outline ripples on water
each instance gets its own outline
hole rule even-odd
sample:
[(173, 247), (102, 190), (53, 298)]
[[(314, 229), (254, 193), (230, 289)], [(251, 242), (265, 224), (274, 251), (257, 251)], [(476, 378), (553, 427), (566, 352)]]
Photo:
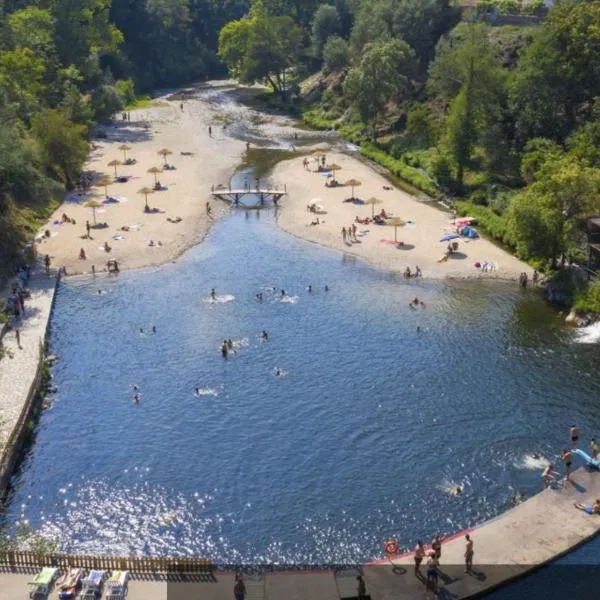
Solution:
[[(60, 538), (64, 549), (82, 552), (207, 555), (222, 561), (355, 562), (381, 556), (383, 540), (393, 533), (404, 547), (439, 531), (451, 532), (480, 522), (507, 508), (516, 489), (530, 495), (540, 490), (542, 461), (533, 452), (553, 461), (567, 439), (567, 426), (576, 421), (587, 439), (600, 428), (597, 379), (590, 376), (600, 366), (596, 347), (573, 343), (573, 336), (534, 293), (522, 293), (513, 285), (487, 282), (446, 284), (427, 281), (411, 282), (280, 233), (268, 212), (247, 216), (238, 212), (216, 225), (206, 242), (175, 263), (159, 269), (123, 273), (116, 279), (69, 279), (61, 284), (52, 325), (51, 352), (61, 357), (52, 371), (57, 389), (52, 407), (41, 416), (36, 441), (16, 478), (7, 521), (25, 520)], [(225, 361), (218, 350), (222, 339), (239, 340), (239, 353)], [(412, 311), (407, 305), (416, 295), (426, 303), (426, 310)], [(284, 289), (296, 303), (282, 303), (274, 290)], [(132, 403), (132, 383), (140, 384), (141, 403)], [(231, 302), (206, 302), (212, 289)], [(455, 484), (464, 488), (460, 497), (450, 493)], [(270, 334), (268, 343), (258, 339), (263, 328)], [(273, 377), (275, 367), (285, 370), (286, 377)], [(262, 304), (254, 295), (266, 291)]]

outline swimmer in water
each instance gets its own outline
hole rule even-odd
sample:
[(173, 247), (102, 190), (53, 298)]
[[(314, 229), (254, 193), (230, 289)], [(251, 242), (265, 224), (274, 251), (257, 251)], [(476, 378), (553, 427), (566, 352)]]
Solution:
[(230, 350), (234, 349), (233, 348), (233, 341), (230, 339), (228, 339), (227, 342), (227, 348)]
[(222, 357), (227, 358), (228, 354), (228, 347), (227, 342), (228, 341), (224, 340), (221, 346)]
[(140, 333), (143, 334), (144, 332), (143, 328), (140, 327)]
[(279, 377), (283, 375), (283, 371), (278, 367), (276, 367), (275, 370), (275, 376)]
[(457, 496), (461, 495), (462, 493), (462, 488), (459, 486), (457, 486), (454, 491), (454, 495)]
[(327, 291), (328, 293), (329, 289), (328, 284), (327, 286), (326, 284), (324, 289), (326, 293)]
[(198, 387), (196, 387), (194, 391), (194, 395), (197, 396), (201, 395), (200, 394), (200, 388)]
[(264, 301), (263, 300), (263, 296), (262, 292), (256, 294), (256, 299), (260, 302)]
[(268, 332), (267, 334), (266, 330), (263, 330), (260, 336), (262, 340), (267, 341), (268, 341), (269, 337)]
[(139, 403), (140, 399), (140, 398), (139, 394), (134, 394), (133, 398), (133, 402), (137, 404)]
[(210, 294), (210, 296), (212, 300), (216, 300), (216, 295), (215, 290), (213, 287)]
[(281, 292), (281, 298), (283, 298), (287, 295), (284, 289), (282, 289)]
[(541, 456), (539, 453), (535, 452), (532, 455), (533, 459), (538, 460), (542, 457)]
[(133, 384), (132, 387), (133, 391), (139, 391), (139, 385), (137, 384)]
[(310, 285), (307, 288), (307, 290), (310, 294), (312, 291), (312, 285)]
[(153, 325), (152, 330), (153, 334), (157, 333), (156, 332), (156, 327), (157, 326)]
[(421, 332), (421, 330), (420, 326), (417, 326), (417, 332)]

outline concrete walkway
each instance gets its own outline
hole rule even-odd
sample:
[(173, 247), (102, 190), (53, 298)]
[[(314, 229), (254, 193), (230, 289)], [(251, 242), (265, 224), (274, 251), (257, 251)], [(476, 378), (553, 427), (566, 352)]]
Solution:
[[(15, 322), (12, 330), (7, 332), (3, 339), (3, 344), (12, 357), (6, 356), (0, 360), (0, 455), (4, 451), (4, 446), (20, 416), (37, 371), (40, 347), (40, 341), (44, 341), (51, 310), (56, 282), (55, 277), (48, 278), (42, 270), (32, 274), (27, 286), (32, 296), (25, 304), (25, 316), (19, 321)], [(15, 326), (20, 329), (21, 348), (18, 347), (14, 330)]]

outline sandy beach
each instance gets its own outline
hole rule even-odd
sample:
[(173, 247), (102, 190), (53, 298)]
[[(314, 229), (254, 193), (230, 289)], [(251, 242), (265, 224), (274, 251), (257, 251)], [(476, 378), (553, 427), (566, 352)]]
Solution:
[[(212, 201), (210, 195), (211, 185), (226, 184), (240, 160), (245, 147), (243, 142), (224, 136), (221, 125), (214, 123), (217, 107), (198, 99), (185, 100), (182, 112), (179, 102), (158, 98), (155, 106), (130, 112), (130, 122), (118, 122), (104, 129), (108, 139), (96, 140), (85, 169), (115, 179), (115, 170), (107, 164), (114, 160), (124, 161), (124, 152), (118, 149), (123, 143), (131, 147), (126, 156), (136, 159), (136, 164), (117, 166), (117, 174), (130, 177), (126, 183), (112, 183), (107, 190), (109, 196), (118, 199), (118, 203), (105, 204), (105, 191), (103, 187), (92, 187), (89, 194), (78, 203), (65, 201), (38, 234), (38, 254), (50, 254), (53, 266), (65, 266), (69, 275), (91, 272), (93, 264), (97, 272), (105, 269), (108, 260), (117, 260), (121, 269), (128, 269), (159, 265), (173, 260), (191, 246), (201, 241), (214, 221), (229, 209), (225, 203)], [(160, 212), (144, 213), (145, 196), (137, 192), (144, 187), (154, 187), (154, 175), (147, 169), (164, 166), (164, 159), (157, 152), (164, 148), (173, 151), (165, 159), (177, 169), (163, 171), (156, 176), (167, 189), (148, 195), (148, 204)], [(86, 219), (93, 225), (93, 210), (84, 206), (90, 199), (104, 204), (96, 210), (96, 222), (109, 224), (107, 228), (91, 230), (91, 239), (86, 238)], [(59, 222), (63, 213), (75, 220), (76, 225)], [(212, 217), (207, 216), (206, 201), (211, 201)], [(82, 247), (87, 257), (84, 261), (78, 257)], [(44, 230), (49, 230), (51, 238), (42, 237)], [(110, 246), (110, 253), (104, 250), (105, 241)], [(212, 124), (212, 138), (208, 131), (208, 125)], [(181, 222), (171, 222), (177, 218), (181, 218)]]
[[(74, 202), (67, 199), (38, 233), (38, 253), (49, 254), (55, 267), (65, 266), (69, 275), (105, 270), (108, 260), (117, 260), (121, 270), (159, 265), (174, 260), (188, 248), (201, 241), (214, 221), (229, 210), (229, 204), (211, 199), (211, 186), (226, 185), (242, 159), (246, 143), (224, 135), (222, 126), (215, 117), (222, 114), (219, 105), (200, 98), (184, 100), (182, 111), (179, 99), (169, 100), (166, 96), (158, 99), (152, 107), (130, 112), (131, 121), (118, 121), (104, 129), (108, 138), (96, 141), (85, 169), (96, 174), (96, 180), (106, 175), (112, 182), (107, 189), (108, 195), (115, 200), (106, 203), (104, 187), (93, 186), (86, 197)], [(439, 241), (444, 235), (454, 233), (451, 215), (396, 188), (370, 166), (346, 154), (329, 151), (326, 163), (337, 163), (341, 168), (335, 176), (341, 183), (353, 178), (361, 182), (354, 195), (361, 199), (377, 198), (382, 202), (373, 206), (377, 215), (383, 208), (388, 215), (401, 218), (407, 225), (398, 227), (356, 223), (357, 239), (343, 241), (341, 229), (372, 215), (372, 206), (343, 202), (352, 194), (349, 186), (325, 188), (326, 174), (316, 170), (317, 161), (309, 155), (309, 170), (302, 166), (306, 153), (278, 164), (271, 179), (287, 185), (288, 196), (281, 200), (278, 221), (283, 230), (298, 237), (360, 257), (381, 268), (399, 272), (419, 266), (425, 278), (467, 278), (478, 277), (515, 279), (529, 267), (486, 239), (459, 240), (459, 249), (444, 262), (438, 262), (444, 255), (447, 244)], [(293, 124), (286, 118), (268, 117), (257, 129), (262, 137), (294, 140)], [(147, 169), (164, 166), (164, 158), (158, 154), (163, 147), (173, 152), (165, 158), (176, 169), (160, 171), (156, 176), (165, 189), (148, 195), (148, 204), (157, 212), (144, 213), (145, 197), (138, 190), (154, 186), (155, 176)], [(111, 160), (124, 161), (123, 144), (129, 145), (127, 156), (136, 160), (134, 165), (117, 165), (117, 174), (129, 178), (125, 183), (116, 182)], [(91, 199), (103, 205), (96, 209), (96, 221), (109, 226), (91, 229), (91, 240), (86, 236), (86, 221), (93, 225), (93, 210), (85, 205)], [(317, 215), (307, 210), (308, 203), (314, 199), (322, 206), (326, 214)], [(484, 272), (474, 266), (476, 262), (492, 265)], [(59, 222), (64, 213), (77, 224)], [(212, 214), (207, 216), (206, 202), (211, 202)], [(299, 132), (304, 137), (314, 137), (312, 133)], [(86, 259), (80, 258), (80, 249), (85, 251)], [(310, 225), (318, 216), (319, 225)], [(395, 234), (403, 246), (395, 244)], [(105, 242), (111, 248), (108, 253), (104, 248)]]
[[(447, 244), (439, 241), (443, 236), (455, 232), (451, 214), (421, 201), (401, 190), (395, 188), (381, 175), (359, 160), (344, 154), (331, 152), (326, 155), (326, 163), (341, 166), (335, 177), (340, 183), (355, 178), (363, 184), (354, 190), (354, 196), (364, 200), (374, 197), (382, 202), (373, 206), (343, 202), (352, 195), (349, 186), (325, 187), (326, 173), (316, 172), (316, 158), (309, 159), (309, 171), (303, 167), (304, 156), (280, 163), (274, 171), (273, 178), (287, 183), (288, 196), (281, 201), (282, 208), (278, 220), (280, 226), (286, 231), (298, 237), (360, 257), (377, 266), (389, 270), (402, 272), (408, 267), (413, 271), (419, 266), (425, 278), (472, 278), (479, 277), (509, 279), (518, 279), (520, 273), (525, 272), (531, 275), (530, 267), (486, 239), (458, 239), (459, 251), (451, 254), (447, 261), (437, 262), (444, 256)], [(357, 241), (344, 241), (341, 230), (354, 224), (357, 216), (361, 219), (372, 216), (373, 207), (377, 215), (383, 208), (389, 216), (398, 217), (407, 224), (396, 229), (391, 225), (357, 224)], [(307, 210), (308, 202), (315, 201), (324, 208), (325, 214), (315, 214)], [(476, 262), (492, 264), (491, 270), (484, 272), (475, 266)], [(404, 246), (395, 244), (395, 233)], [(310, 225), (318, 219), (319, 225)]]

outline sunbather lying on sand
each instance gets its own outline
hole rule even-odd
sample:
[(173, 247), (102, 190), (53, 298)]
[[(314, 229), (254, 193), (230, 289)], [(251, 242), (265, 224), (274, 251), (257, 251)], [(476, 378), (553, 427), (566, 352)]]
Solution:
[(582, 503), (574, 503), (575, 508), (583, 511), (590, 515), (595, 514), (600, 516), (600, 499), (596, 499), (592, 506), (586, 505)]

